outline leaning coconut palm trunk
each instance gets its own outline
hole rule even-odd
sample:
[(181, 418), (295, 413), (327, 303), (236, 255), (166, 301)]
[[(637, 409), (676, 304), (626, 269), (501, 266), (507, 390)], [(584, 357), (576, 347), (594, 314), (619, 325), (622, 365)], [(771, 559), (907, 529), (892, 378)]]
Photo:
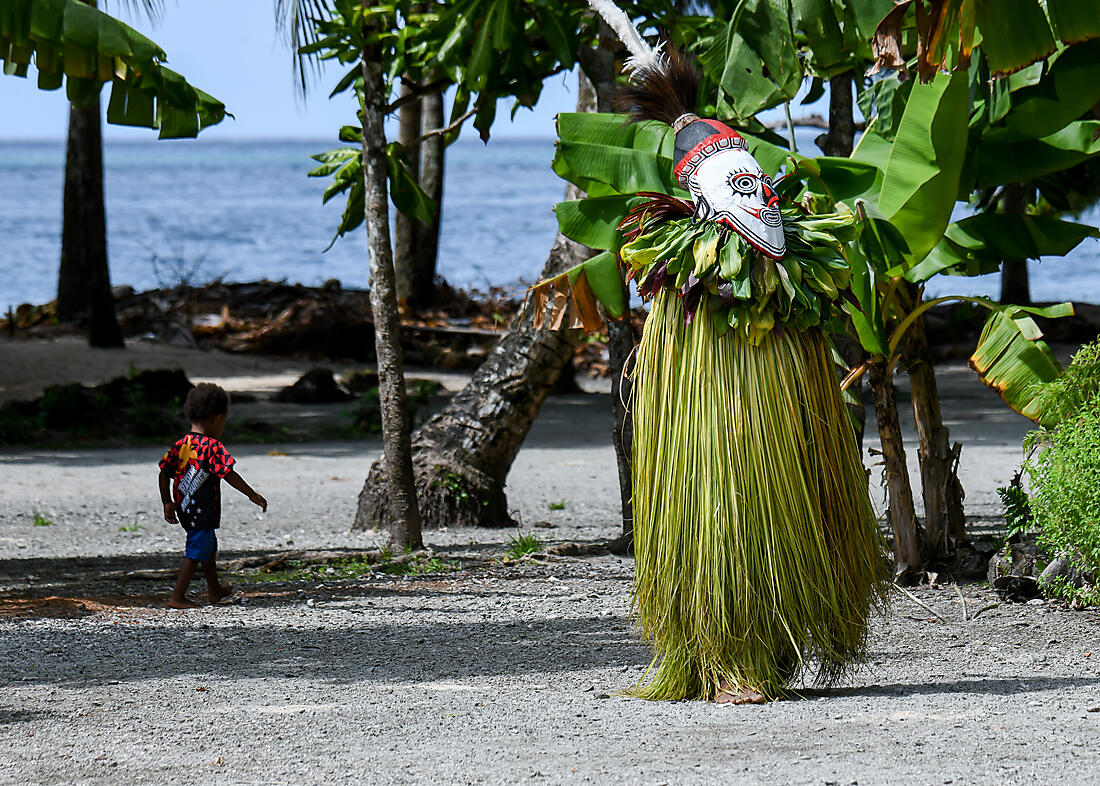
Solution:
[(770, 331), (755, 346), (741, 330), (718, 334), (711, 319), (686, 320), (681, 299), (667, 287), (656, 293), (639, 350), (635, 370), (633, 468), (636, 565), (635, 592), (640, 629), (657, 653), (650, 670), (632, 694), (649, 699), (709, 699), (728, 687), (753, 690), (770, 699), (782, 694), (797, 674), (814, 669), (819, 682), (832, 683), (860, 662), (865, 652), (868, 614), (884, 593), (889, 574), (867, 492), (867, 481), (842, 402), (825, 337), (820, 329)]

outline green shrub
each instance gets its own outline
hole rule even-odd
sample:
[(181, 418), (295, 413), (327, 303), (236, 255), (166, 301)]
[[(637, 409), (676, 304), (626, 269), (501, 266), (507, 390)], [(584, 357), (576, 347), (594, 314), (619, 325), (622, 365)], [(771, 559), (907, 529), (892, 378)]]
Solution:
[(1085, 571), (1095, 574), (1100, 572), (1100, 340), (1084, 347), (1075, 355), (1070, 365), (1058, 379), (1044, 387), (1040, 395), (1045, 409), (1055, 413), (1056, 426), (1031, 432), (1025, 440), (1025, 448), (1031, 455), (1024, 465), (1030, 479), (1030, 508), (1034, 525), (1039, 531), (1039, 544), (1053, 556), (1064, 553), (1076, 555)]
[(1100, 395), (1100, 339), (1085, 345), (1073, 356), (1069, 365), (1058, 378), (1040, 387), (1037, 398), (1042, 412), (1051, 416), (1053, 422), (1059, 423), (1074, 418)]

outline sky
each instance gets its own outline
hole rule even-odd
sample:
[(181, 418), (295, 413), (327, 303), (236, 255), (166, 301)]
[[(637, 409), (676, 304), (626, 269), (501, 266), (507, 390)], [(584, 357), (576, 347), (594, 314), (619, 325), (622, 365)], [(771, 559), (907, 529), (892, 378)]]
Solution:
[[(283, 33), (275, 29), (273, 0), (170, 0), (164, 16), (157, 24), (129, 12), (127, 3), (107, 0), (107, 10), (159, 44), (168, 56), (168, 65), (197, 87), (222, 100), (233, 117), (201, 133), (202, 139), (335, 139), (340, 127), (355, 121), (355, 102), (349, 92), (329, 100), (328, 94), (344, 72), (338, 64), (326, 68), (303, 101), (297, 90), (290, 48)], [(33, 67), (27, 79), (0, 76), (0, 139), (60, 139), (66, 135), (68, 107), (63, 88), (57, 91), (38, 91)], [(535, 110), (521, 108), (510, 122), (511, 100), (501, 101), (493, 128), (493, 136), (517, 138), (554, 137), (553, 115), (572, 110), (575, 104), (575, 74), (561, 74), (548, 80)], [(155, 140), (155, 130), (107, 125), (104, 132), (107, 139)], [(463, 137), (477, 139), (472, 126)]]

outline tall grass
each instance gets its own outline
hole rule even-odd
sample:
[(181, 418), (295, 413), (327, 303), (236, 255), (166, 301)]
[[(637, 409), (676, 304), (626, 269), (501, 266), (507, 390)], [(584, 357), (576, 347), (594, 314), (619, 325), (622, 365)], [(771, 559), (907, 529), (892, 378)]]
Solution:
[(783, 693), (812, 660), (817, 681), (829, 684), (842, 676), (864, 656), (870, 609), (883, 601), (890, 575), (868, 496), (867, 480), (843, 406), (824, 336), (818, 329), (773, 331), (756, 347), (734, 330), (719, 338), (710, 319), (700, 318), (686, 325), (678, 296), (664, 288), (655, 296), (638, 354), (634, 395), (634, 497), (637, 613), (642, 634), (655, 647), (654, 663), (632, 694), (649, 699), (712, 699), (721, 685), (753, 689), (771, 699)]

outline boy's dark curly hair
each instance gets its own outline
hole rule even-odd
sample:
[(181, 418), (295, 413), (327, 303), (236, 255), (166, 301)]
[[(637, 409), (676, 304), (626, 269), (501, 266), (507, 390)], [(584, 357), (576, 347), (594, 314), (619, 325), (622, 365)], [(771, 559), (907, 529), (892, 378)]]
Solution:
[(184, 414), (191, 421), (197, 423), (205, 421), (228, 412), (229, 396), (224, 389), (214, 383), (200, 383), (189, 392), (183, 407)]

